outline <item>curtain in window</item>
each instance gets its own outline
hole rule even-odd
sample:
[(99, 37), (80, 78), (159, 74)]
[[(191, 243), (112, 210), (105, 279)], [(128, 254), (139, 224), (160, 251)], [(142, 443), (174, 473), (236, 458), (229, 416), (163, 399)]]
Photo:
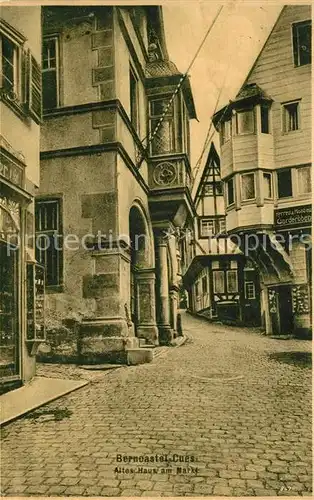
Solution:
[(310, 167), (303, 167), (298, 169), (298, 183), (299, 193), (301, 194), (310, 193), (311, 191), (311, 172)]
[(222, 271), (215, 270), (213, 273), (213, 287), (214, 293), (224, 293), (225, 291), (225, 273), (226, 272)]
[(242, 198), (243, 200), (254, 199), (255, 197), (254, 175), (255, 174), (248, 174), (246, 175), (242, 175)]

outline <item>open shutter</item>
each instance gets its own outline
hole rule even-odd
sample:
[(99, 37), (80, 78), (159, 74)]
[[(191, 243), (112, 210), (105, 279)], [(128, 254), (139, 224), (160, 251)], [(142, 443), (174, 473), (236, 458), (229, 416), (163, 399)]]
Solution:
[(29, 81), (29, 93), (28, 98), (29, 110), (32, 117), (37, 123), (41, 123), (42, 111), (42, 80), (41, 69), (39, 65), (29, 50), (28, 65), (29, 73), (28, 71)]

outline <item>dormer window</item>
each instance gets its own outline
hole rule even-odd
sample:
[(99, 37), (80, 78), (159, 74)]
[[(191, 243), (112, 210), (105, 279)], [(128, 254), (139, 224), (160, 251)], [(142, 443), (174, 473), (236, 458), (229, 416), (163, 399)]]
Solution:
[(254, 113), (253, 109), (249, 109), (251, 110), (240, 110), (236, 112), (236, 133), (239, 135), (250, 134), (254, 133)]
[(307, 21), (301, 22), (293, 24), (292, 28), (293, 40), (293, 44), (294, 62), (295, 66), (301, 66), (311, 64), (311, 21), (309, 20)]

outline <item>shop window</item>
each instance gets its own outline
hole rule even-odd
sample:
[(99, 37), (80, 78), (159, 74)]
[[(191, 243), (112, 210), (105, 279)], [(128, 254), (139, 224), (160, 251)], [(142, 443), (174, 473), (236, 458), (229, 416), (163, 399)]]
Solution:
[(61, 199), (48, 199), (46, 200), (36, 200), (36, 213), (35, 217), (36, 227), (36, 258), (45, 268), (45, 275), (46, 287), (62, 285), (63, 254), (61, 216)]
[(235, 270), (228, 270), (227, 273), (227, 292), (230, 293), (237, 293), (238, 291), (238, 284), (237, 271)]
[(235, 200), (234, 195), (234, 179), (232, 178), (227, 181), (227, 204), (228, 206), (234, 203)]
[(253, 110), (246, 110), (244, 111), (238, 111), (236, 114), (236, 130), (237, 134), (241, 135), (242, 134), (249, 134), (254, 133), (254, 114)]
[(292, 184), (291, 173), (291, 169), (284, 169), (286, 170), (279, 171), (277, 172), (278, 192), (278, 198), (284, 198), (292, 196)]
[(221, 135), (222, 139), (222, 144), (226, 143), (227, 142), (231, 139), (231, 120), (226, 120), (222, 125), (222, 131)]
[(272, 198), (272, 174), (270, 173), (263, 173), (263, 189), (264, 197), (270, 199)]
[[(169, 107), (169, 99), (158, 99), (150, 102), (150, 133), (154, 134), (155, 130), (156, 134), (152, 140), (152, 154), (156, 155), (173, 152), (175, 148), (175, 131), (174, 108), (174, 102)], [(158, 127), (157, 131), (156, 128), (161, 118), (162, 120)]]
[(138, 81), (132, 68), (130, 68), (129, 79), (130, 77), (130, 116), (131, 122), (136, 131), (138, 131)]
[(213, 289), (214, 293), (225, 293), (225, 271), (221, 270), (216, 270), (214, 271), (213, 272)]
[(299, 130), (300, 128), (300, 103), (298, 102), (292, 102), (283, 105), (283, 132), (287, 133)]
[(58, 38), (56, 37), (46, 39), (43, 41), (42, 58), (42, 69), (43, 91), (43, 109), (52, 109), (58, 107), (59, 103), (59, 69)]
[(292, 25), (293, 44), (294, 62), (295, 66), (301, 66), (311, 64), (311, 20), (302, 22), (296, 23)]
[(205, 275), (202, 279), (202, 291), (203, 295), (207, 294), (208, 290), (208, 285), (207, 278)]
[(254, 173), (250, 173), (248, 174), (243, 174), (241, 177), (241, 189), (242, 199), (243, 201), (247, 200), (251, 200), (255, 198), (255, 175)]
[(298, 193), (301, 194), (306, 194), (311, 193), (311, 167), (307, 166), (308, 167), (302, 167), (297, 169), (298, 181)]
[(253, 281), (247, 281), (249, 282), (245, 282), (245, 298), (249, 300), (251, 300), (255, 299), (256, 295), (255, 292), (255, 285)]
[(265, 134), (269, 134), (270, 132), (269, 119), (269, 115), (270, 111), (268, 106), (264, 105), (261, 105), (260, 111), (261, 113), (261, 132)]

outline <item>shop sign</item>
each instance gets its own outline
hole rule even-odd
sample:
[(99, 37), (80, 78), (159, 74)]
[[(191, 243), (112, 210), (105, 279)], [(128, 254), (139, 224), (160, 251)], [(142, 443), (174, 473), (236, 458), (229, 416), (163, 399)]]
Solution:
[(0, 154), (0, 176), (1, 176), (10, 181), (11, 183), (16, 185), (20, 187), (23, 187), (23, 173), (24, 173), (22, 168), (11, 161), (2, 154)]
[(307, 226), (311, 226), (312, 220), (312, 205), (303, 205), (305, 206), (290, 207), (290, 208), (275, 210), (275, 225), (277, 229), (284, 228), (294, 228)]

